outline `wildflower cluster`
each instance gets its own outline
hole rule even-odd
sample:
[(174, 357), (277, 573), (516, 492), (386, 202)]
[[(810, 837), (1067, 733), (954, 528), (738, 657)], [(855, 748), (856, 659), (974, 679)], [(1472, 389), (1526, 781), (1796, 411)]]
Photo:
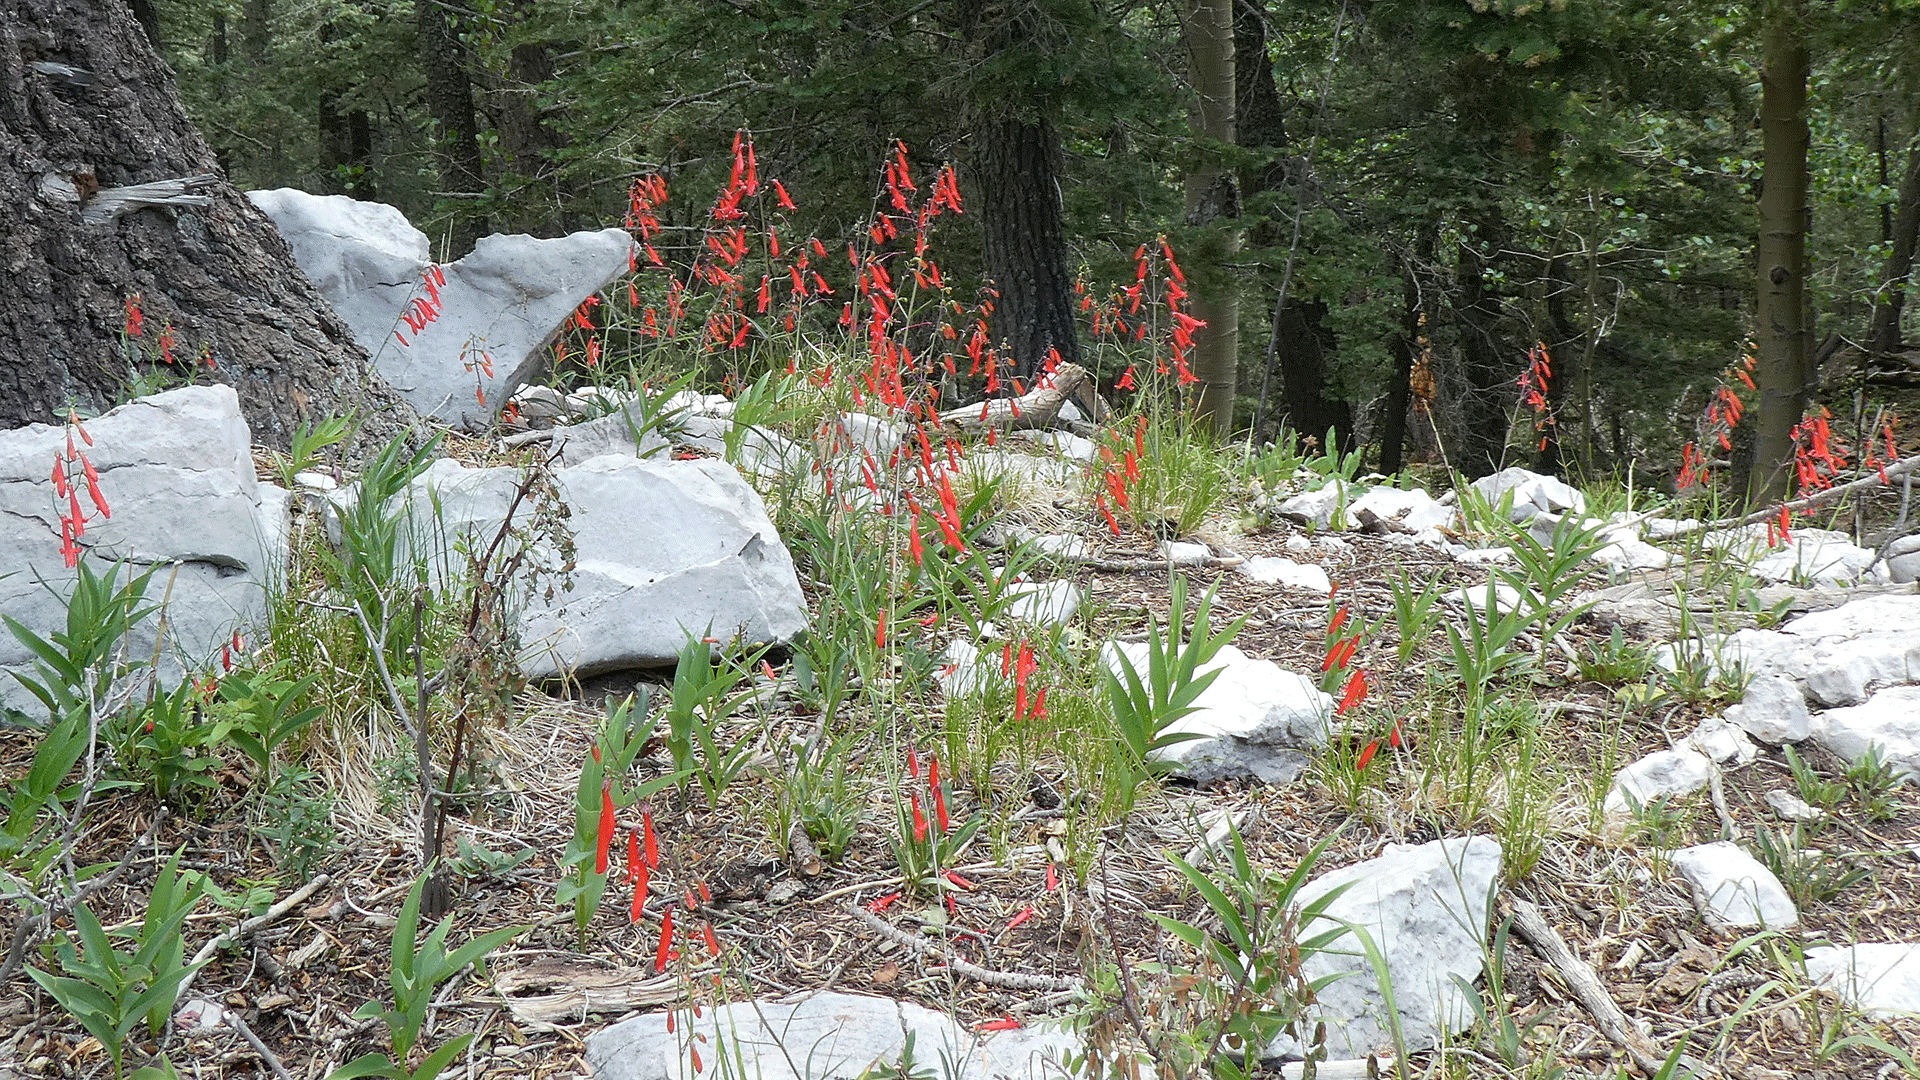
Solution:
[[(971, 890), (974, 885), (951, 868), (954, 857), (971, 839), (984, 818), (977, 813), (956, 827), (948, 810), (948, 786), (943, 782), (939, 759), (929, 755), (923, 775), (917, 751), (909, 747), (906, 760), (906, 798), (897, 804), (899, 838), (894, 847), (904, 884), (904, 894), (942, 893), (950, 911), (957, 911), (953, 890)], [(879, 914), (904, 895), (899, 891), (869, 901), (867, 908)]]
[[(146, 326), (142, 294), (133, 292), (123, 299), (124, 315), (122, 345), (129, 359), (139, 361), (149, 356), (144, 342)], [(169, 367), (177, 366), (178, 338), (170, 320), (163, 322), (153, 345), (153, 355), (162, 364)], [(202, 346), (197, 363), (203, 363), (208, 370), (217, 370), (217, 364), (213, 356), (211, 346)]]
[(444, 271), (439, 265), (429, 264), (422, 272), (422, 293), (414, 295), (402, 309), (400, 318), (406, 324), (406, 332), (396, 328), (395, 336), (401, 346), (409, 347), (411, 343), (407, 334), (412, 334), (415, 340), (430, 325), (438, 320), (443, 309), (441, 291), (446, 283)]
[(1148, 421), (1145, 415), (1136, 416), (1132, 440), (1128, 440), (1122, 432), (1109, 431), (1109, 444), (1100, 448), (1103, 470), (1101, 482), (1095, 493), (1095, 507), (1101, 513), (1114, 537), (1120, 536), (1120, 527), (1114, 512), (1116, 506), (1123, 512), (1129, 509), (1134, 497), (1134, 491), (1142, 480), (1141, 462), (1146, 456), (1145, 440)]
[(1538, 449), (1544, 452), (1550, 439), (1549, 430), (1557, 428), (1557, 419), (1547, 395), (1550, 391), (1552, 376), (1552, 362), (1544, 342), (1536, 342), (1528, 353), (1529, 367), (1516, 382), (1521, 390), (1522, 403), (1532, 414), (1533, 429), (1538, 437)]
[(1024, 637), (1016, 644), (1010, 641), (1004, 646), (1002, 660), (1002, 677), (1013, 680), (1015, 697), (1013, 717), (1015, 721), (1044, 718), (1047, 714), (1046, 709), (1047, 688), (1043, 686), (1030, 693), (1030, 678), (1039, 669), (1030, 642)]
[[(1366, 669), (1352, 664), (1358, 648), (1374, 627), (1354, 624), (1350, 607), (1337, 603), (1330, 614), (1325, 637), (1321, 684), (1323, 691), (1331, 693), (1334, 687), (1341, 687), (1341, 693), (1334, 710), (1336, 715), (1346, 715), (1366, 701), (1370, 689)], [(1358, 754), (1355, 763), (1357, 769), (1365, 769), (1384, 742), (1397, 748), (1403, 744), (1400, 726), (1397, 721), (1388, 736), (1371, 740)]]
[(1758, 361), (1750, 341), (1740, 362), (1723, 371), (1711, 395), (1696, 439), (1683, 446), (1681, 471), (1677, 481), (1678, 490), (1685, 491), (1694, 486), (1710, 483), (1712, 463), (1707, 453), (1701, 450), (1702, 445), (1717, 445), (1722, 452), (1732, 449), (1731, 434), (1738, 425), (1744, 412), (1744, 405), (1739, 392), (1732, 386), (1736, 381), (1750, 391), (1756, 387), (1751, 374)]
[[(62, 552), (66, 567), (70, 569), (77, 565), (82, 550), (78, 542), (86, 534), (86, 523), (93, 513), (104, 519), (111, 518), (111, 509), (102, 492), (97, 471), (81, 445), (92, 447), (93, 440), (75, 412), (69, 410), (64, 454), (56, 450), (51, 474), (62, 539)], [(79, 494), (84, 487), (90, 506), (82, 506)]]
[[(1152, 356), (1150, 375), (1173, 378), (1175, 388), (1184, 388), (1199, 382), (1187, 363), (1195, 331), (1206, 324), (1184, 310), (1189, 297), (1184, 275), (1164, 234), (1150, 244), (1141, 244), (1134, 253), (1135, 281), (1098, 300), (1082, 278), (1075, 285), (1080, 310), (1088, 320), (1090, 340), (1120, 345), (1145, 343), (1158, 337), (1162, 312), (1167, 319), (1169, 354)], [(1144, 377), (1138, 361), (1129, 362), (1113, 385), (1116, 391), (1140, 390)]]

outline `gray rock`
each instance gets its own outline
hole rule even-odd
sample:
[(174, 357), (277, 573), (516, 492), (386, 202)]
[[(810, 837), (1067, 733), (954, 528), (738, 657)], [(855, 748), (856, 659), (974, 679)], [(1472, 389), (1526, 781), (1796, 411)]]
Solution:
[[(1234, 645), (1226, 645), (1200, 672), (1219, 671), (1218, 677), (1197, 697), (1195, 711), (1169, 725), (1169, 732), (1199, 736), (1155, 751), (1154, 758), (1174, 764), (1184, 774), (1191, 762), (1197, 779), (1213, 780), (1233, 776), (1297, 776), (1298, 755), (1276, 753), (1282, 750), (1310, 750), (1324, 745), (1332, 734), (1333, 700), (1308, 677), (1281, 668), (1271, 661), (1252, 659)], [(1143, 683), (1148, 679), (1148, 646), (1144, 643), (1108, 642), (1101, 650), (1102, 661), (1117, 674), (1121, 673), (1120, 657), (1125, 656)]]
[[(203, 670), (219, 658), (221, 643), (264, 622), (268, 589), (277, 585), (282, 571), (275, 559), (279, 501), (263, 510), (246, 426), (230, 386), (190, 386), (133, 401), (84, 424), (94, 443), (78, 445), (94, 466), (112, 517), (98, 518), (87, 494), (78, 497), (88, 515), (81, 544), (87, 564), (102, 572), (120, 559), (128, 563), (119, 580), (150, 568), (156, 571), (146, 594), (149, 602), (165, 601), (167, 639), (161, 646), (160, 677), (171, 685), (186, 670)], [(50, 468), (69, 438), (64, 428), (35, 424), (0, 434), (0, 610), (43, 637), (66, 627), (66, 600), (78, 575), (63, 564), (60, 518), (69, 503), (54, 496)], [(42, 718), (45, 709), (11, 676), (0, 670), (0, 704)], [(0, 669), (31, 673), (31, 656), (11, 634), (0, 628)], [(130, 656), (153, 656), (157, 616), (131, 641)], [(77, 467), (69, 477), (85, 484)]]
[(1512, 467), (1474, 481), (1470, 486), (1491, 504), (1497, 508), (1508, 493), (1512, 493), (1511, 520), (1523, 524), (1541, 513), (1564, 513), (1585, 514), (1585, 500), (1582, 494), (1562, 481), (1518, 467)]
[(1697, 906), (1710, 921), (1732, 928), (1789, 928), (1798, 924), (1798, 911), (1775, 875), (1750, 854), (1728, 840), (1680, 849), (1673, 854), (1673, 866), (1693, 887)]
[(376, 371), (424, 415), (473, 431), (488, 425), (512, 393), (544, 366), (544, 345), (582, 302), (627, 269), (633, 240), (621, 229), (608, 229), (553, 239), (496, 235), (483, 238), (468, 256), (445, 266), (439, 316), (415, 333), (403, 322), (403, 312), (427, 291), (421, 282), (430, 260), (428, 239), (392, 207), (338, 196), (316, 196), (292, 189), (248, 192), (249, 199), (272, 219), (289, 244), (300, 267), (345, 320), (358, 343), (371, 354)]
[(1742, 729), (1723, 717), (1709, 717), (1698, 724), (1685, 740), (1686, 745), (1700, 752), (1718, 764), (1732, 761), (1743, 764), (1756, 760), (1761, 752)]
[(1081, 587), (1073, 581), (1052, 581), (1043, 583), (1020, 584), (1010, 587), (1004, 595), (1010, 601), (1006, 614), (1014, 619), (1041, 625), (1058, 625), (1072, 618), (1080, 608), (1082, 596)]
[(1402, 489), (1383, 485), (1370, 488), (1347, 507), (1347, 518), (1350, 523), (1356, 520), (1363, 509), (1382, 519), (1398, 521), (1402, 526), (1415, 531), (1452, 527), (1457, 515), (1452, 507), (1441, 504), (1423, 489)]
[(1901, 685), (1878, 691), (1862, 705), (1827, 710), (1816, 717), (1813, 738), (1838, 755), (1856, 763), (1864, 760), (1872, 748), (1878, 747), (1884, 760), (1911, 780), (1920, 780), (1920, 685)]
[(1772, 789), (1765, 793), (1765, 800), (1774, 813), (1784, 820), (1796, 822), (1811, 822), (1820, 820), (1825, 815), (1822, 811), (1785, 789)]
[[(678, 1011), (671, 1031), (666, 1012), (630, 1017), (586, 1038), (586, 1059), (596, 1080), (711, 1080), (717, 1076), (758, 1080), (825, 1080), (873, 1075), (920, 1075), (923, 1069), (947, 1080), (1053, 1080), (1077, 1074), (1068, 1061), (1085, 1051), (1078, 1038), (1054, 1026), (980, 1033), (949, 1016), (912, 1003), (833, 992), (792, 999), (747, 1001), (710, 1008), (697, 1018), (690, 1009)], [(912, 1070), (900, 1068), (911, 1042)]]
[(554, 428), (551, 446), (560, 465), (577, 465), (596, 457), (609, 454), (625, 457), (652, 458), (666, 450), (670, 443), (657, 424), (650, 425), (645, 412), (629, 403), (606, 416)]
[(1241, 563), (1234, 568), (1237, 572), (1261, 584), (1276, 584), (1327, 595), (1332, 593), (1332, 583), (1325, 569), (1317, 564), (1308, 563), (1304, 564), (1279, 556), (1256, 556)]
[(1605, 813), (1617, 822), (1630, 817), (1634, 803), (1646, 807), (1656, 800), (1687, 794), (1705, 787), (1711, 774), (1712, 763), (1708, 757), (1695, 750), (1683, 748), (1652, 753), (1632, 763), (1617, 773), (1604, 803)]
[(1806, 956), (1806, 972), (1809, 980), (1832, 990), (1851, 1005), (1865, 1011), (1869, 1018), (1884, 1019), (1920, 1015), (1920, 944), (1902, 943), (1864, 943), (1843, 947), (1819, 947), (1808, 949)]
[(1920, 533), (1898, 538), (1886, 546), (1884, 554), (1886, 568), (1891, 581), (1904, 584), (1920, 581)]
[(1810, 734), (1811, 718), (1801, 691), (1790, 679), (1777, 675), (1764, 675), (1751, 680), (1740, 703), (1725, 709), (1725, 718), (1755, 738), (1771, 744), (1795, 743), (1805, 740)]
[(1752, 573), (1767, 581), (1799, 583), (1843, 583), (1873, 579), (1870, 571), (1877, 558), (1875, 551), (1854, 545), (1847, 534), (1830, 530), (1804, 529), (1794, 531), (1789, 542), (1777, 550), (1771, 550), (1754, 562)]
[[(1500, 844), (1488, 836), (1439, 840), (1417, 846), (1390, 844), (1382, 856), (1318, 876), (1301, 889), (1298, 902), (1304, 906), (1342, 886), (1349, 886), (1327, 909), (1327, 918), (1345, 920), (1365, 929), (1385, 960), (1400, 1027), (1409, 1050), (1431, 1047), (1449, 1034), (1467, 1030), (1474, 1021), (1467, 994), (1452, 977), (1471, 983), (1482, 974), (1489, 912), (1504, 856)], [(1359, 938), (1349, 935), (1302, 962), (1302, 974), (1310, 980), (1338, 974), (1342, 976), (1318, 993), (1318, 1016), (1326, 1021), (1328, 1052), (1337, 1057), (1393, 1050), (1392, 1022), (1387, 1014), (1386, 1000)], [(1328, 925), (1313, 921), (1302, 928), (1302, 934), (1318, 933)]]
[(1292, 496), (1280, 502), (1274, 510), (1276, 515), (1314, 529), (1344, 528), (1347, 522), (1342, 511), (1343, 504), (1351, 499), (1353, 492), (1343, 481), (1333, 480), (1316, 489)]
[[(560, 499), (568, 508), (577, 557), (571, 587), (527, 596), (519, 628), (523, 668), (531, 678), (550, 678), (672, 663), (690, 634), (751, 643), (784, 642), (805, 628), (808, 616), (790, 556), (767, 516), (761, 500), (732, 467), (714, 460), (656, 461), (607, 455), (555, 470)], [(428, 563), (438, 571), (456, 562), (450, 548), (459, 542), (491, 539), (520, 475), (514, 468), (467, 469), (443, 460), (419, 477), (402, 496), (414, 543), (428, 545)]]

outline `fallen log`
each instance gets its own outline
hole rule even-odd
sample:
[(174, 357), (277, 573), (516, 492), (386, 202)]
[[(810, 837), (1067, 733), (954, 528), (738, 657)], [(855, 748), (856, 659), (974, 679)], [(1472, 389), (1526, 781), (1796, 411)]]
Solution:
[(1016, 397), (990, 399), (981, 403), (948, 410), (939, 415), (941, 422), (969, 433), (999, 430), (1041, 429), (1054, 425), (1065, 405), (1072, 400), (1095, 424), (1107, 419), (1108, 410), (1095, 389), (1091, 374), (1078, 364), (1061, 364), (1051, 375), (1042, 376), (1032, 389)]

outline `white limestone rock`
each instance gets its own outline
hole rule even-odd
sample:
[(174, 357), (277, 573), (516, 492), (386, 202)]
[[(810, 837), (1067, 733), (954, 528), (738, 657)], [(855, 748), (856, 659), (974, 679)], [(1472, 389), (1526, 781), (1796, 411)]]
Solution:
[(1058, 625), (1070, 619), (1079, 611), (1082, 600), (1081, 588), (1073, 581), (1049, 581), (1051, 582), (1021, 584), (1010, 587), (1005, 594), (1010, 601), (1006, 614), (1013, 619), (1041, 625)]
[(1711, 775), (1712, 763), (1708, 757), (1693, 749), (1679, 748), (1652, 753), (1628, 765), (1617, 773), (1604, 802), (1604, 813), (1617, 821), (1630, 817), (1634, 803), (1644, 808), (1661, 798), (1672, 798), (1691, 793), (1705, 787)]
[(1097, 458), (1098, 448), (1092, 441), (1070, 432), (1053, 430), (1038, 430), (1028, 429), (1012, 433), (1018, 437), (1061, 455), (1068, 460), (1089, 465)]
[[(232, 388), (224, 385), (191, 386), (141, 398), (84, 423), (93, 445), (75, 440), (93, 466), (112, 517), (98, 517), (78, 465), (66, 473), (87, 516), (80, 544), (86, 564), (99, 573), (124, 559), (120, 582), (147, 570), (155, 571), (145, 596), (150, 604), (167, 600), (159, 676), (167, 685), (218, 660), (222, 642), (265, 621), (267, 590), (278, 583), (284, 567), (276, 560), (284, 501), (263, 498), (250, 452), (250, 435)], [(56, 499), (51, 478), (53, 461), (66, 450), (68, 435), (63, 427), (34, 424), (0, 433), (0, 610), (43, 638), (67, 628), (66, 602), (78, 573), (65, 567), (60, 519), (70, 508), (69, 499)], [(0, 626), (0, 705), (45, 720), (45, 708), (7, 672), (32, 673), (32, 655)], [(152, 656), (160, 620), (156, 613), (131, 640), (129, 656)]]
[(1830, 989), (1851, 1005), (1864, 1011), (1871, 1019), (1889, 1019), (1920, 1015), (1920, 943), (1864, 943), (1843, 947), (1817, 947), (1807, 950), (1806, 971), (1810, 980)]
[(1212, 552), (1206, 544), (1183, 542), (1165, 541), (1159, 545), (1160, 556), (1175, 566), (1204, 566), (1212, 557)]
[(1352, 498), (1352, 490), (1342, 481), (1334, 480), (1318, 488), (1285, 499), (1273, 510), (1277, 515), (1313, 529), (1344, 528), (1348, 523), (1341, 511), (1342, 506)]
[[(909, 1002), (827, 991), (791, 999), (764, 999), (711, 1007), (695, 1018), (691, 1009), (679, 1010), (670, 1030), (667, 1012), (637, 1014), (587, 1037), (586, 1059), (596, 1080), (716, 1080), (745, 1077), (754, 1080), (817, 1080), (898, 1074), (910, 1043), (914, 1070), (931, 1069), (945, 1080), (1062, 1080), (1079, 1074), (1068, 1062), (1085, 1052), (1078, 1038), (1056, 1027), (1028, 1027), (981, 1033), (953, 1017)], [(697, 1051), (701, 1067), (692, 1065)]]
[[(282, 188), (247, 193), (286, 238), (297, 263), (347, 323), (356, 340), (371, 355), (375, 371), (423, 414), (454, 426), (477, 430), (490, 424), (500, 406), (545, 364), (544, 345), (581, 303), (628, 268), (633, 242), (624, 230), (608, 229), (553, 239), (498, 235), (483, 238), (469, 255), (445, 266), (439, 317), (416, 332), (407, 330), (405, 346), (394, 335), (405, 326), (401, 314), (417, 297), (427, 296), (421, 280), (430, 260), (428, 239), (391, 206)], [(490, 373), (476, 361), (482, 352), (489, 356)]]
[(1903, 584), (1920, 581), (1920, 533), (1899, 538), (1887, 545), (1884, 552), (1885, 568), (1890, 581)]
[(986, 690), (999, 675), (999, 660), (983, 652), (971, 642), (957, 639), (949, 643), (941, 657), (941, 663), (935, 672), (935, 678), (940, 686), (943, 696), (951, 700), (976, 695)]
[(1688, 746), (1699, 751), (1715, 762), (1744, 764), (1757, 760), (1761, 751), (1741, 728), (1722, 717), (1709, 717), (1696, 726), (1685, 741)]
[(1726, 708), (1724, 715), (1726, 720), (1736, 725), (1754, 738), (1770, 744), (1797, 743), (1807, 739), (1811, 730), (1811, 718), (1801, 691), (1791, 679), (1778, 675), (1763, 675), (1751, 679), (1740, 703)]
[(1260, 584), (1273, 584), (1310, 591), (1323, 596), (1332, 594), (1332, 583), (1325, 569), (1314, 563), (1301, 563), (1277, 556), (1256, 556), (1239, 564), (1234, 570)]
[[(1715, 671), (1728, 672), (1737, 668), (1752, 676), (1778, 675), (1799, 682), (1809, 704), (1827, 707), (1859, 704), (1876, 687), (1920, 681), (1920, 595), (1899, 594), (1870, 596), (1803, 616), (1774, 631), (1751, 629), (1687, 644), (1687, 650), (1697, 652)], [(1672, 648), (1663, 646), (1655, 656), (1665, 666), (1672, 667)]]
[(1559, 514), (1569, 512), (1580, 515), (1585, 513), (1585, 500), (1582, 494), (1562, 481), (1518, 467), (1512, 467), (1474, 481), (1471, 485), (1472, 489), (1497, 508), (1510, 491), (1512, 495), (1510, 519), (1517, 523), (1524, 523), (1541, 513)]
[(1853, 544), (1848, 534), (1829, 530), (1802, 529), (1791, 532), (1791, 540), (1780, 548), (1763, 555), (1754, 563), (1752, 571), (1756, 577), (1775, 582), (1827, 584), (1846, 583), (1874, 579), (1870, 571), (1878, 557), (1874, 551)]
[(1346, 513), (1349, 524), (1357, 520), (1360, 511), (1366, 510), (1382, 519), (1395, 521), (1416, 532), (1433, 529), (1452, 528), (1457, 515), (1453, 508), (1440, 503), (1423, 489), (1402, 489), (1383, 485), (1370, 488), (1348, 506)]
[(1603, 529), (1599, 536), (1607, 543), (1592, 556), (1592, 560), (1617, 571), (1666, 568), (1681, 560), (1678, 556), (1641, 539), (1634, 525), (1616, 524)]
[[(545, 679), (672, 663), (690, 634), (752, 644), (787, 641), (807, 626), (807, 609), (789, 556), (758, 497), (731, 466), (714, 460), (659, 461), (604, 455), (556, 470), (555, 478), (576, 548), (572, 587), (518, 598), (525, 604), (519, 626), (523, 669), (530, 678)], [(436, 463), (396, 499), (408, 523), (405, 532), (439, 574), (458, 568), (458, 558), (448, 553), (456, 543), (490, 540), (503, 517), (520, 472), (513, 468), (467, 469), (445, 460)]]
[(1794, 822), (1813, 822), (1825, 817), (1824, 812), (1785, 789), (1772, 789), (1765, 793), (1765, 800), (1774, 813), (1784, 820)]
[(1673, 866), (1694, 889), (1696, 903), (1708, 920), (1732, 928), (1762, 928), (1785, 929), (1798, 925), (1798, 911), (1775, 875), (1748, 852), (1728, 840), (1680, 849), (1673, 854)]
[(1530, 590), (1523, 594), (1520, 590), (1503, 582), (1491, 581), (1485, 585), (1472, 585), (1444, 593), (1439, 596), (1440, 601), (1456, 608), (1484, 613), (1489, 609), (1489, 601), (1494, 612), (1503, 615), (1516, 611), (1537, 609), (1540, 603), (1539, 597)]
[[(1473, 1013), (1454, 975), (1470, 984), (1482, 973), (1489, 913), (1504, 856), (1499, 841), (1485, 835), (1410, 845), (1389, 844), (1382, 856), (1318, 876), (1301, 889), (1298, 901), (1303, 907), (1338, 888), (1347, 887), (1327, 908), (1327, 918), (1350, 921), (1366, 930), (1385, 959), (1399, 1022), (1409, 1049), (1423, 1049), (1472, 1026)], [(1327, 1046), (1332, 1056), (1362, 1056), (1371, 1051), (1393, 1051), (1393, 1039), (1384, 996), (1359, 940), (1350, 934), (1301, 963), (1307, 979), (1343, 974), (1318, 993), (1317, 1015), (1327, 1023)], [(1311, 922), (1302, 928), (1303, 936), (1328, 929), (1326, 922)]]
[(1920, 685), (1901, 685), (1877, 691), (1864, 704), (1827, 710), (1815, 718), (1813, 738), (1828, 749), (1852, 762), (1863, 761), (1871, 748), (1878, 746), (1884, 760), (1910, 780), (1920, 780)]
[[(1199, 782), (1250, 775), (1271, 783), (1290, 782), (1304, 768), (1305, 758), (1299, 751), (1322, 747), (1332, 734), (1333, 700), (1311, 678), (1283, 669), (1271, 661), (1252, 659), (1234, 645), (1226, 645), (1200, 672), (1219, 671), (1219, 675), (1196, 700), (1196, 711), (1170, 725), (1168, 731), (1199, 736), (1155, 751), (1154, 758), (1176, 764), (1180, 771)], [(1102, 649), (1102, 661), (1111, 671), (1121, 675), (1120, 658), (1124, 656), (1144, 684), (1149, 676), (1147, 643), (1109, 642)]]

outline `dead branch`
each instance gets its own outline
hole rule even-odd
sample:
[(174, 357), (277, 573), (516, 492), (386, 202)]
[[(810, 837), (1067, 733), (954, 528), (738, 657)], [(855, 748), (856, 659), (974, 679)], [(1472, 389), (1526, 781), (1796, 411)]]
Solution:
[(165, 206), (203, 206), (212, 203), (212, 195), (204, 193), (220, 184), (220, 178), (212, 173), (142, 184), (102, 189), (89, 201), (81, 215), (82, 223), (88, 225), (108, 224), (123, 214), (140, 209)]
[[(1799, 513), (1839, 500), (1853, 493), (1889, 484), (1895, 480), (1903, 479), (1920, 467), (1920, 455), (1913, 455), (1845, 484), (1826, 489), (1799, 499), (1774, 504), (1739, 517), (1685, 524), (1670, 535), (1688, 535), (1699, 531), (1737, 527), (1764, 522), (1778, 517), (1783, 510), (1793, 513)], [(1658, 516), (1656, 512), (1642, 518)]]
[(955, 973), (985, 984), (1015, 990), (1035, 990), (1085, 992), (1085, 982), (1078, 979), (1064, 979), (1035, 974), (996, 971), (980, 967), (954, 955), (916, 936), (902, 931), (857, 904), (846, 904), (843, 909), (864, 923), (878, 935), (918, 954), (939, 960)]
[(1074, 401), (1096, 423), (1108, 412), (1094, 388), (1091, 374), (1078, 364), (1060, 364), (1052, 375), (1043, 377), (1026, 393), (1013, 398), (990, 399), (977, 405), (964, 406), (943, 412), (940, 417), (942, 423), (969, 433), (978, 433), (993, 429), (1003, 430), (1042, 429), (1054, 424), (1067, 402)]

